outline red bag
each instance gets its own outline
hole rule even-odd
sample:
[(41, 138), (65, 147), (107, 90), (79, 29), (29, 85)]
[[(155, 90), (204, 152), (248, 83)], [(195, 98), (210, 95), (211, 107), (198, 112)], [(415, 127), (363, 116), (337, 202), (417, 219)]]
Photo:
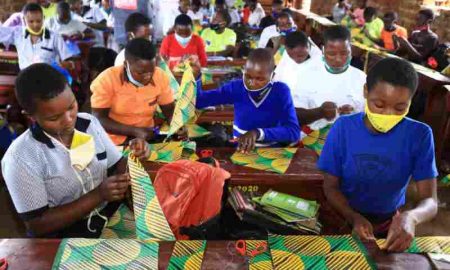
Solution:
[(208, 164), (193, 161), (181, 160), (165, 165), (159, 170), (153, 183), (160, 204), (169, 224), (177, 239), (178, 240), (189, 239), (189, 237), (180, 233), (180, 228), (185, 227), (198, 226), (216, 216), (220, 213), (224, 182), (230, 175), (228, 172), (220, 168), (217, 161), (215, 167)]

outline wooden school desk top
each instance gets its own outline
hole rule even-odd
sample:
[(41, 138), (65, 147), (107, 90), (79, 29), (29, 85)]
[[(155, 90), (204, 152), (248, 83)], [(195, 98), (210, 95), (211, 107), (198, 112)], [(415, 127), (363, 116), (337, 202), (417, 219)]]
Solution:
[[(39, 239), (0, 239), (0, 259), (5, 257), (9, 265), (8, 270), (37, 269), (42, 270), (51, 269), (56, 253), (61, 240)], [(370, 255), (374, 260), (379, 269), (393, 269), (424, 270), (433, 269), (429, 260), (425, 255), (400, 253), (396, 254), (388, 254), (379, 250), (375, 243), (365, 245)], [(234, 251), (228, 251), (228, 246), (231, 246), (236, 242), (232, 241), (207, 241), (206, 249), (202, 265), (202, 269), (223, 269), (232, 270), (249, 269), (242, 257), (235, 255)], [(159, 256), (158, 269), (167, 269), (167, 265), (170, 258), (174, 243), (172, 242), (161, 242), (159, 249)], [(449, 264), (441, 264), (442, 269), (448, 269)]]
[(230, 122), (234, 120), (234, 110), (232, 105), (226, 105), (224, 106), (216, 106), (214, 110), (205, 110), (199, 117), (196, 122), (199, 123), (203, 123), (224, 122)]
[(230, 66), (241, 67), (245, 65), (246, 61), (246, 59), (240, 58), (236, 58), (216, 59), (208, 57), (207, 64), (209, 66)]

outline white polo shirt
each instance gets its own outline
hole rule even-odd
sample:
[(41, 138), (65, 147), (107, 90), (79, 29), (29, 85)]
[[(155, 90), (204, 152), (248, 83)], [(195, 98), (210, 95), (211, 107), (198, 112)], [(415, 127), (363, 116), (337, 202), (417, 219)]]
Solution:
[[(53, 138), (47, 136), (40, 127), (36, 125), (26, 131), (12, 143), (2, 160), (2, 173), (16, 209), (22, 219), (27, 220), (34, 218), (40, 215), (47, 209), (72, 202), (80, 198), (83, 194), (83, 188), (72, 167), (68, 149)], [(96, 155), (88, 166), (92, 180), (86, 170), (78, 171), (82, 179), (84, 188), (88, 192), (92, 190), (92, 181), (95, 188), (107, 178), (107, 170), (115, 165), (123, 157), (95, 117), (86, 113), (79, 113), (76, 123), (76, 129), (94, 136)]]
[(250, 13), (248, 20), (248, 24), (251, 26), (259, 26), (260, 23), (263, 17), (264, 19), (265, 15), (265, 12), (261, 4), (259, 3), (258, 2), (254, 11)]
[(55, 62), (63, 61), (69, 58), (81, 54), (77, 46), (73, 47), (69, 47), (60, 35), (46, 29), (39, 42), (32, 44), (28, 31), (23, 26), (13, 27), (0, 27), (0, 43), (7, 44), (11, 44), (15, 45), (19, 56), (19, 65), (20, 69), (23, 69), (34, 63), (46, 63), (51, 64)]
[(124, 64), (125, 58), (125, 49), (123, 49), (117, 54), (114, 64), (114, 66), (119, 66)]
[(87, 26), (80, 21), (75, 19), (71, 19), (68, 24), (64, 24), (60, 23), (56, 16), (54, 16), (47, 20), (46, 19), (45, 25), (48, 29), (52, 31), (61, 35), (71, 36), (72, 35), (79, 33), (83, 33), (87, 28)]
[[(363, 95), (364, 87), (366, 80), (366, 74), (362, 71), (351, 66), (343, 73), (339, 74), (333, 74), (328, 72), (325, 68), (324, 63), (303, 70), (303, 74), (299, 74), (296, 88), (291, 89), (294, 105), (297, 108), (313, 109), (320, 107), (325, 101), (334, 102), (339, 107), (345, 105), (352, 105), (356, 112), (361, 112), (364, 110), (365, 100)], [(325, 119), (321, 119), (308, 125), (314, 130), (318, 130), (335, 121), (335, 119), (328, 121)]]
[[(90, 23), (99, 23), (103, 21), (106, 21), (107, 18), (105, 17), (106, 13), (101, 10), (98, 6), (93, 6), (85, 13), (81, 21), (83, 22)], [(103, 31), (99, 30), (92, 29), (95, 35), (95, 43), (94, 47), (105, 47)]]

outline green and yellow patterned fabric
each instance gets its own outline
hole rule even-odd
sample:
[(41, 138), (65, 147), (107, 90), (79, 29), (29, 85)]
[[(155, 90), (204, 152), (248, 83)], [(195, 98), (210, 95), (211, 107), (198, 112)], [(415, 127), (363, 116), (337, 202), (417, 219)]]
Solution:
[(134, 214), (125, 204), (121, 204), (117, 211), (110, 217), (106, 226), (103, 230), (101, 236), (98, 238), (105, 239), (136, 239), (136, 227), (135, 223)]
[[(450, 237), (434, 236), (428, 237), (416, 237), (413, 241), (411, 245), (405, 252), (408, 253), (431, 253), (446, 254), (450, 255)], [(379, 239), (376, 241), (381, 250), (383, 249), (386, 241), (386, 239)]]
[(175, 243), (169, 263), (167, 270), (200, 270), (202, 263), (204, 254), (206, 247), (206, 241), (197, 240), (195, 241), (179, 241), (175, 242)]
[(197, 155), (195, 154), (196, 146), (195, 142), (182, 141), (174, 142), (169, 142), (154, 144), (149, 144), (150, 155), (148, 161), (167, 163), (183, 159), (195, 160), (198, 159)]
[(288, 168), (293, 157), (297, 150), (297, 148), (257, 148), (254, 152), (247, 154), (236, 152), (231, 157), (231, 161), (236, 164), (261, 170), (269, 171), (274, 172), (281, 174), (285, 173)]
[(77, 270), (100, 270), (104, 269), (113, 270), (140, 269), (157, 269), (158, 265), (158, 254), (159, 244), (155, 242), (148, 243), (144, 243), (137, 240), (129, 239), (93, 239), (76, 238), (72, 239), (64, 239), (61, 243), (54, 261), (52, 269)]
[(311, 149), (312, 150), (316, 152), (316, 154), (320, 156), (324, 146), (326, 138), (327, 137), (332, 125), (327, 125), (327, 126), (319, 130), (313, 130), (306, 126), (302, 128), (302, 132), (307, 135), (301, 141), (305, 148)]

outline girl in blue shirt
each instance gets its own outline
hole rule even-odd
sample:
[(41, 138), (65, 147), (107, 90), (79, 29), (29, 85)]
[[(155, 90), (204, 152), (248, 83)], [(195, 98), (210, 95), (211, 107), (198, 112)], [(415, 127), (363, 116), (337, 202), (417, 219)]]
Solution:
[[(363, 240), (370, 240), (376, 237), (387, 237), (385, 247), (388, 251), (399, 252), (406, 250), (410, 245), (414, 237), (416, 225), (431, 219), (437, 214), (436, 183), (437, 170), (435, 163), (433, 135), (430, 126), (406, 117), (418, 83), (418, 76), (411, 64), (403, 59), (387, 58), (377, 63), (369, 72), (365, 91), (366, 105), (365, 112), (339, 118), (330, 131), (318, 163), (318, 168), (327, 173), (324, 184), (324, 192), (329, 202), (352, 226), (355, 233)], [(399, 208), (405, 204), (405, 194), (410, 178), (414, 179), (419, 200), (415, 208), (400, 212)]]

